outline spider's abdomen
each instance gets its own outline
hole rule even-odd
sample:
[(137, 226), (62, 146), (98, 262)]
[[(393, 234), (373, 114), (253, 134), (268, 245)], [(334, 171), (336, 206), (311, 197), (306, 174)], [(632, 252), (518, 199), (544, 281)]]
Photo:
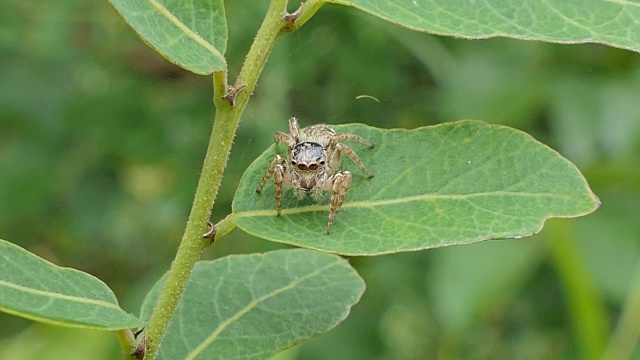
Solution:
[(328, 126), (323, 124), (318, 124), (306, 128), (301, 131), (299, 135), (297, 140), (301, 143), (308, 142), (313, 142), (318, 144), (323, 147), (327, 146), (331, 140), (336, 134), (335, 130)]

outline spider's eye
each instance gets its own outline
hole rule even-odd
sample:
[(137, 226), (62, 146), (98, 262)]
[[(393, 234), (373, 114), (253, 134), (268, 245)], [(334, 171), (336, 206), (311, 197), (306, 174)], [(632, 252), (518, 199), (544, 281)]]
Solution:
[(323, 160), (318, 163), (321, 165), (325, 165), (325, 161)]
[(291, 165), (296, 165), (296, 161), (295, 160), (291, 160)]
[(316, 163), (309, 165), (309, 169), (312, 170), (317, 170), (318, 168), (318, 164), (314, 164)]
[(303, 171), (308, 169), (306, 165), (304, 164), (299, 164), (298, 167), (299, 170), (303, 170)]

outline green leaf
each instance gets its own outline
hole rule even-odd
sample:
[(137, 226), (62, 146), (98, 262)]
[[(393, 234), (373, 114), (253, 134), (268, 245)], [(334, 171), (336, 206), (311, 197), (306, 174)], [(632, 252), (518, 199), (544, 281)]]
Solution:
[[(186, 289), (159, 348), (158, 359), (264, 359), (303, 340), (330, 330), (347, 317), (351, 307), (360, 299), (365, 287), (364, 282), (350, 265), (341, 257), (305, 250), (298, 249), (274, 251), (265, 254), (233, 255), (216, 260), (197, 263), (187, 285)], [(167, 276), (164, 276), (147, 295), (141, 310), (142, 318), (149, 318)]]
[(227, 37), (227, 27), (223, 0), (189, 0), (185, 1), (167, 0), (109, 0), (116, 10), (143, 40), (169, 61), (187, 70), (204, 75), (217, 71), (222, 71), (226, 69), (226, 62), (223, 55), (226, 51)]
[(560, 43), (599, 43), (640, 52), (640, 3), (631, 1), (575, 0), (549, 1), (514, 0), (488, 0), (482, 1), (456, 0), (329, 0), (326, 2), (352, 6), (386, 20), (405, 27), (434, 34), (476, 39), (480, 38), (507, 37), (526, 40), (539, 40)]
[(460, 121), (412, 130), (397, 129), (387, 130), (356, 124), (334, 127), (338, 132), (358, 134), (377, 145), (371, 150), (355, 142), (352, 147), (375, 177), (368, 180), (346, 157), (342, 162), (343, 167), (354, 173), (352, 186), (329, 236), (325, 233), (328, 211), (328, 193), (320, 204), (297, 201), (289, 188), (284, 191), (282, 216), (276, 217), (272, 179), (259, 195), (255, 190), (275, 153), (273, 146), (252, 163), (243, 176), (234, 198), (232, 219), (240, 228), (253, 235), (278, 242), (345, 255), (373, 255), (470, 243), (489, 239), (522, 237), (538, 232), (548, 217), (574, 217), (588, 214), (597, 208), (599, 202), (576, 167), (553, 150), (523, 132), (511, 128), (474, 121)]
[(141, 323), (137, 318), (121, 309), (113, 292), (100, 280), (86, 273), (74, 269), (59, 267), (7, 241), (0, 240), (0, 310), (18, 316), (33, 320), (56, 325), (105, 330), (114, 330), (138, 327)]

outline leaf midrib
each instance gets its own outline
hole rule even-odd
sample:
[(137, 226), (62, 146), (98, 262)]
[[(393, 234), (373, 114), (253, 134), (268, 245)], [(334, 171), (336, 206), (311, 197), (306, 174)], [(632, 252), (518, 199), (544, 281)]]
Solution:
[(30, 294), (52, 298), (56, 299), (82, 303), (96, 305), (117, 310), (121, 310), (119, 306), (115, 304), (100, 300), (93, 299), (82, 297), (67, 295), (59, 293), (54, 292), (35, 289), (12, 283), (0, 280), (0, 288), (5, 287), (14, 289)]
[[(425, 194), (389, 199), (369, 201), (355, 201), (345, 203), (341, 208), (374, 208), (380, 206), (390, 205), (420, 201), (449, 200), (464, 200), (472, 198), (491, 196), (505, 196), (539, 198), (556, 198), (565, 200), (569, 200), (571, 196), (551, 193), (533, 193), (505, 191), (495, 191), (493, 192), (487, 192), (463, 194)], [(314, 205), (283, 209), (282, 208), (281, 215), (289, 215), (310, 212), (314, 212), (327, 211), (327, 204), (323, 205)], [(274, 216), (276, 209), (268, 209), (266, 210), (254, 210), (250, 211), (234, 212), (233, 216), (237, 218), (268, 216)]]
[(221, 59), (224, 59), (223, 54), (210, 43), (188, 27), (179, 19), (175, 16), (165, 7), (156, 0), (148, 0), (152, 7), (155, 9), (172, 24), (178, 28), (181, 31), (186, 34), (187, 37), (190, 38), (213, 54), (215, 56)]

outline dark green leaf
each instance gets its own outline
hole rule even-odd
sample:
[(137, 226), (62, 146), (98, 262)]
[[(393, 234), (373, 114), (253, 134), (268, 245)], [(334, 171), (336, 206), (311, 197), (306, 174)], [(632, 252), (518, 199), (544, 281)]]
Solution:
[(73, 269), (59, 267), (13, 244), (0, 239), (0, 310), (15, 315), (38, 321), (57, 325), (109, 330), (132, 328), (140, 326), (140, 321), (120, 308), (113, 292), (100, 280), (86, 273)]
[(574, 217), (588, 214), (596, 209), (599, 202), (576, 167), (557, 153), (525, 133), (511, 128), (474, 121), (460, 121), (411, 130), (398, 129), (386, 130), (355, 124), (335, 127), (339, 132), (356, 133), (373, 142), (377, 146), (371, 150), (357, 143), (351, 146), (376, 177), (367, 180), (348, 159), (342, 159), (343, 166), (354, 174), (354, 181), (329, 236), (325, 233), (328, 211), (328, 194), (320, 204), (297, 201), (289, 188), (284, 192), (282, 217), (276, 217), (272, 179), (260, 195), (255, 190), (274, 155), (275, 147), (271, 147), (250, 165), (239, 184), (233, 203), (233, 219), (239, 227), (251, 234), (270, 240), (323, 251), (349, 255), (373, 255), (469, 243), (490, 239), (523, 237), (538, 232), (548, 217)]
[[(185, 292), (160, 345), (158, 359), (264, 359), (303, 340), (330, 330), (343, 320), (364, 291), (364, 283), (352, 267), (341, 257), (300, 249), (275, 251), (264, 254), (228, 256), (217, 260), (197, 263), (187, 285)], [(166, 278), (165, 276), (154, 287), (144, 301), (141, 312), (144, 319), (149, 318)]]
[(198, 74), (209, 74), (215, 71), (221, 71), (226, 69), (226, 62), (223, 55), (226, 51), (227, 35), (227, 27), (223, 0), (182, 1), (168, 0), (141, 0), (137, 1), (119, 0), (110, 0), (111, 3), (125, 20), (138, 34), (142, 39), (168, 60), (185, 69)]
[(328, 2), (355, 7), (379, 17), (405, 27), (434, 34), (470, 38), (512, 37), (517, 39), (536, 40), (563, 43), (599, 43), (640, 52), (640, 3), (631, 1), (573, 0), (554, 1), (500, 0), (474, 1), (466, 0), (329, 0)]

